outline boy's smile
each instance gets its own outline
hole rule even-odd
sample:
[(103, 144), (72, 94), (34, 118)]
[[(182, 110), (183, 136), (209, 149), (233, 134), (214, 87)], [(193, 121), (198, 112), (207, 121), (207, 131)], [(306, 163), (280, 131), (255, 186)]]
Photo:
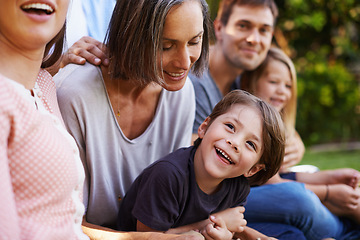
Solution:
[(243, 175), (248, 178), (262, 168), (256, 167), (263, 164), (257, 164), (262, 154), (263, 148), (262, 131), (262, 118), (257, 110), (244, 105), (236, 104), (229, 109), (229, 111), (219, 116), (210, 123), (209, 117), (199, 126), (199, 137), (203, 139), (195, 154), (194, 162), (196, 179), (200, 188), (207, 193), (208, 186), (216, 187), (222, 181), (227, 178), (233, 178)]

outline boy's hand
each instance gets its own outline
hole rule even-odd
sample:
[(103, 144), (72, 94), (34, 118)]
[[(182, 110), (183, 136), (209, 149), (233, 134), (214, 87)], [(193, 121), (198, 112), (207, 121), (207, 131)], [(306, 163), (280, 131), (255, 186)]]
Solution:
[(220, 212), (213, 214), (211, 214), (217, 218), (221, 218), (225, 223), (228, 230), (232, 232), (242, 232), (247, 223), (247, 222), (244, 218), (243, 212), (244, 214), (245, 208), (240, 206), (239, 207), (229, 208)]
[(212, 223), (209, 224), (202, 230), (200, 232), (205, 238), (207, 240), (231, 240), (233, 236), (233, 232), (232, 234), (226, 227), (226, 225), (224, 221), (220, 217), (210, 216), (209, 220), (210, 219)]

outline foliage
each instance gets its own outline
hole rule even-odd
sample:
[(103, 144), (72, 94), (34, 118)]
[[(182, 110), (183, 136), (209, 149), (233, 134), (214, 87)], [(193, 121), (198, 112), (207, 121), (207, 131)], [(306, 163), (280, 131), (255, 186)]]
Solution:
[(355, 63), (360, 64), (360, 24), (360, 6), (359, 1), (351, 0), (332, 0), (328, 1), (322, 0), (277, 0), (280, 14), (278, 22), (278, 27), (286, 40), (282, 47), (287, 49), (294, 61), (298, 74), (298, 107), (297, 128), (307, 145), (335, 141), (351, 141), (360, 139), (360, 101), (359, 80), (355, 76), (355, 72), (351, 72), (350, 66)]
[[(360, 161), (359, 163), (360, 150), (347, 151), (349, 150), (330, 152), (313, 152), (307, 150), (305, 154), (303, 159), (300, 164), (308, 164), (317, 166), (321, 170), (333, 169), (344, 168), (353, 168), (360, 171)], [(338, 160), (341, 159), (341, 161)]]
[[(307, 146), (327, 142), (360, 140), (360, 28), (360, 1), (356, 0), (275, 0), (279, 10), (279, 14), (275, 36), (275, 41), (294, 61), (298, 74), (298, 107), (297, 128)], [(213, 18), (216, 15), (218, 0), (208, 0)]]

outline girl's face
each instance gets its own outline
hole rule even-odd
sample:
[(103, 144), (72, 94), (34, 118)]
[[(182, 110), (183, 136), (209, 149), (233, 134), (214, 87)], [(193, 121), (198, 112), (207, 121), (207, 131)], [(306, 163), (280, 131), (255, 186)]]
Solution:
[[(202, 47), (203, 25), (203, 18), (201, 6), (198, 1), (188, 0), (179, 5), (173, 7), (168, 14), (165, 21), (162, 43), (163, 50), (162, 53), (162, 72), (159, 76), (163, 76), (164, 84), (165, 82), (164, 88), (170, 91), (176, 91), (181, 89), (184, 85), (188, 74), (193, 65), (198, 59), (200, 56)], [(159, 67), (160, 65), (160, 58), (159, 61)]]
[(48, 42), (60, 31), (64, 23), (68, 8), (69, 0), (0, 0), (0, 41), (15, 48), (23, 52), (29, 51), (40, 48), (43, 49)]
[(227, 178), (232, 178), (240, 176), (250, 177), (262, 169), (264, 165), (258, 163), (263, 151), (263, 140), (262, 136), (263, 128), (262, 118), (258, 110), (248, 106), (236, 104), (225, 113), (216, 118), (209, 126), (209, 117), (199, 127), (198, 133), (202, 141), (197, 150), (195, 156), (195, 160), (201, 163), (199, 168), (200, 174), (197, 175), (209, 181), (214, 180), (219, 182)]
[(277, 60), (271, 59), (267, 67), (263, 73), (258, 80), (256, 88), (255, 95), (262, 99), (273, 106), (276, 110), (280, 112), (286, 105), (289, 101), (292, 95), (292, 81), (289, 69), (284, 63)]

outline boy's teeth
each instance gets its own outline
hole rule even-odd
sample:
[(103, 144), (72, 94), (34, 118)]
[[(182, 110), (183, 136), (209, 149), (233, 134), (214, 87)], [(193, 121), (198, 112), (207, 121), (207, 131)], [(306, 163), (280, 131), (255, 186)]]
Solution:
[(218, 148), (216, 148), (218, 152), (219, 151), (230, 163), (231, 165), (233, 163), (230, 158), (225, 152)]

